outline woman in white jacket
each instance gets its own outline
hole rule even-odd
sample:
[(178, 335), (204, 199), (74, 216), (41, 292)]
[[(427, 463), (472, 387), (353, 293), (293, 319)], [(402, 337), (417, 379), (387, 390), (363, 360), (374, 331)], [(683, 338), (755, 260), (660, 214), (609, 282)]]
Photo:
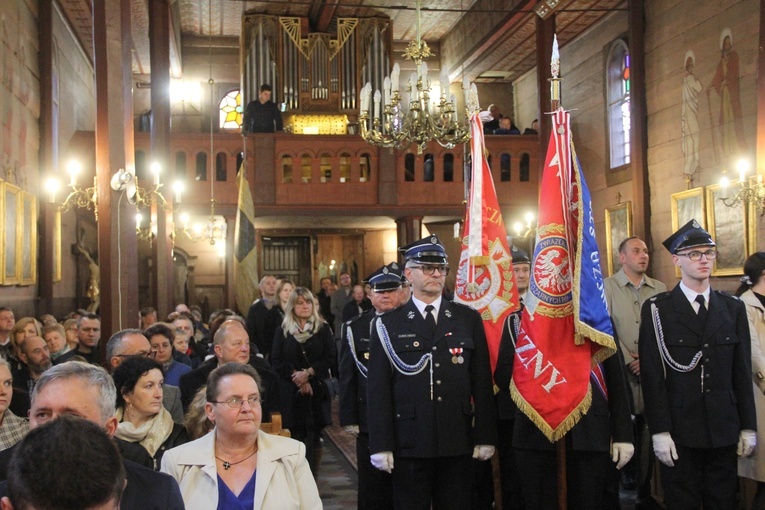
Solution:
[(751, 255), (746, 261), (744, 267), (745, 276), (741, 278), (742, 284), (736, 293), (745, 303), (750, 328), (752, 359), (752, 369), (757, 417), (757, 447), (754, 454), (749, 457), (739, 457), (738, 472), (739, 476), (757, 481), (757, 489), (751, 509), (760, 509), (765, 508), (765, 252), (758, 252)]
[(187, 510), (292, 509), (321, 509), (322, 505), (316, 484), (305, 456), (305, 448), (302, 443), (288, 438), (266, 434), (259, 430), (262, 416), (258, 373), (247, 364), (229, 363), (214, 370), (208, 378), (206, 411), (208, 417), (215, 425), (214, 429), (201, 438), (166, 452), (162, 460), (161, 470), (175, 478), (180, 487)]

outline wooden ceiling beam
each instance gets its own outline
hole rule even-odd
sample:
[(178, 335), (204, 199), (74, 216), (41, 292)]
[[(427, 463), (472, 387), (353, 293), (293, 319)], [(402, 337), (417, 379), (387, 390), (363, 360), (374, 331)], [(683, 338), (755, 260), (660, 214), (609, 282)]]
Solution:
[(312, 31), (322, 33), (327, 32), (337, 10), (339, 0), (316, 0), (311, 7), (309, 18)]

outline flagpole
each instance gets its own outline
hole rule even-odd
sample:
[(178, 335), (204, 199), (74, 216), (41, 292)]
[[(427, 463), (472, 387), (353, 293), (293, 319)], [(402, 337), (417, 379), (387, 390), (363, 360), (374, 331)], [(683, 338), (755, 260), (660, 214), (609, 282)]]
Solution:
[[(567, 510), (567, 479), (566, 456), (566, 435), (556, 441), (557, 490), (558, 510)], [(559, 50), (557, 40), (557, 35), (554, 35), (550, 67), (551, 71), (550, 86), (551, 110), (553, 113), (559, 109), (561, 100), (560, 97), (560, 61)]]

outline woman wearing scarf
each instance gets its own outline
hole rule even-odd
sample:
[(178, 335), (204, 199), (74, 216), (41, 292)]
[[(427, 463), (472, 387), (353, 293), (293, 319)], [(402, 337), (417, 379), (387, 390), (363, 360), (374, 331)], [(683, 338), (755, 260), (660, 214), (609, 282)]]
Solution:
[(154, 460), (155, 471), (159, 469), (161, 458), (166, 450), (190, 441), (183, 425), (174, 423), (171, 415), (162, 405), (164, 375), (160, 364), (152, 359), (137, 356), (125, 359), (114, 372), (113, 377), (117, 391), (117, 405), (116, 416), (119, 422), (115, 436), (125, 441), (139, 443)]
[(285, 420), (285, 428), (289, 428), (293, 437), (306, 445), (306, 456), (311, 466), (314, 477), (318, 478), (319, 467), (321, 459), (321, 433), (323, 428), (331, 423), (326, 423), (322, 407), (330, 399), (323, 382), (329, 376), (335, 361), (335, 344), (330, 326), (321, 318), (317, 301), (309, 289), (297, 286), (290, 294), (284, 310), (285, 315), (281, 328), (275, 333), (271, 355), (272, 367), (280, 377), (280, 384), (288, 390), (282, 392), (282, 413)]

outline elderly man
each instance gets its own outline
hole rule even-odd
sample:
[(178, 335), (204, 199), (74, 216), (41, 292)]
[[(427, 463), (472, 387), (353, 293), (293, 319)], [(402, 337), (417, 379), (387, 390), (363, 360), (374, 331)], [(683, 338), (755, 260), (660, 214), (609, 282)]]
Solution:
[(261, 297), (251, 305), (248, 311), (246, 321), (247, 331), (251, 342), (254, 342), (258, 348), (259, 352), (266, 356), (270, 355), (270, 349), (273, 338), (266, 338), (266, 322), (269, 311), (275, 302), (276, 296), (277, 279), (272, 275), (266, 275), (260, 280), (259, 287)]
[[(172, 478), (130, 461), (129, 443), (113, 438), (118, 424), (115, 415), (116, 389), (112, 380), (103, 368), (74, 361), (52, 367), (41, 376), (33, 392), (30, 416), (30, 429), (33, 430), (64, 415), (75, 415), (98, 425), (115, 441), (122, 454), (127, 480), (120, 502), (120, 510), (141, 510), (154, 509), (181, 510), (185, 508), (179, 488)], [(0, 452), (0, 479), (7, 479), (9, 463), (14, 447)], [(4, 484), (0, 489), (0, 496), (6, 496)], [(89, 481), (80, 479), (81, 483), (87, 485)]]
[(471, 457), (487, 461), (493, 454), (497, 438), (495, 409), (488, 349), (481, 317), (475, 310), (444, 300), (442, 294), (449, 268), (445, 251), (437, 236), (433, 235), (402, 248), (406, 262), (405, 277), (411, 282), (413, 295), (409, 303), (379, 317), (372, 328), (368, 372), (368, 394), (376, 400), (368, 410), (371, 462), (376, 468), (393, 473), (393, 496), (395, 509), (463, 509), (471, 506)]
[(47, 344), (41, 337), (35, 336), (25, 338), (18, 343), (21, 368), (13, 374), (13, 397), (9, 408), (17, 416), (26, 417), (30, 407), (30, 395), (41, 375), (52, 366), (50, 353)]
[(251, 354), (249, 337), (245, 327), (245, 321), (239, 316), (228, 316), (214, 334), (214, 357), (201, 364), (195, 369), (183, 375), (180, 380), (181, 398), (184, 408), (188, 408), (198, 389), (206, 384), (209, 374), (217, 367), (230, 362), (245, 364), (249, 364), (255, 368), (261, 376), (263, 387), (264, 401), (262, 405), (264, 422), (270, 421), (270, 413), (279, 411), (280, 402), (277, 376), (270, 368), (266, 360), (258, 356)]
[(383, 509), (390, 509), (393, 505), (391, 479), (390, 475), (374, 468), (370, 462), (369, 433), (367, 418), (367, 367), (369, 359), (371, 323), (375, 317), (398, 307), (402, 303), (403, 295), (402, 286), (403, 272), (393, 263), (380, 268), (369, 276), (365, 282), (371, 286), (371, 297), (373, 308), (343, 324), (340, 352), (340, 403), (339, 422), (350, 432), (357, 436), (356, 446), (358, 465), (358, 510)]
[(343, 309), (343, 314), (342, 318), (344, 323), (345, 322), (357, 316), (372, 308), (372, 304), (370, 300), (366, 295), (365, 288), (360, 285), (354, 285), (351, 294), (352, 300), (347, 303)]
[(681, 273), (681, 282), (670, 292), (658, 294), (645, 302), (642, 308), (639, 336), (640, 377), (644, 401), (644, 412), (652, 438), (654, 452), (661, 463), (660, 471), (667, 509), (703, 508), (707, 510), (732, 508), (737, 493), (737, 455), (749, 457), (755, 448), (757, 419), (753, 394), (750, 334), (745, 306), (741, 300), (710, 288), (710, 277), (717, 254), (715, 243), (708, 232), (693, 219), (663, 242)]
[[(150, 343), (141, 330), (135, 329), (124, 329), (116, 333), (107, 341), (106, 354), (109, 369), (112, 374), (125, 358), (133, 356), (149, 357), (154, 358), (157, 353), (151, 347)], [(179, 388), (168, 384), (163, 384), (163, 405), (171, 414), (174, 422), (184, 424), (184, 417)]]

